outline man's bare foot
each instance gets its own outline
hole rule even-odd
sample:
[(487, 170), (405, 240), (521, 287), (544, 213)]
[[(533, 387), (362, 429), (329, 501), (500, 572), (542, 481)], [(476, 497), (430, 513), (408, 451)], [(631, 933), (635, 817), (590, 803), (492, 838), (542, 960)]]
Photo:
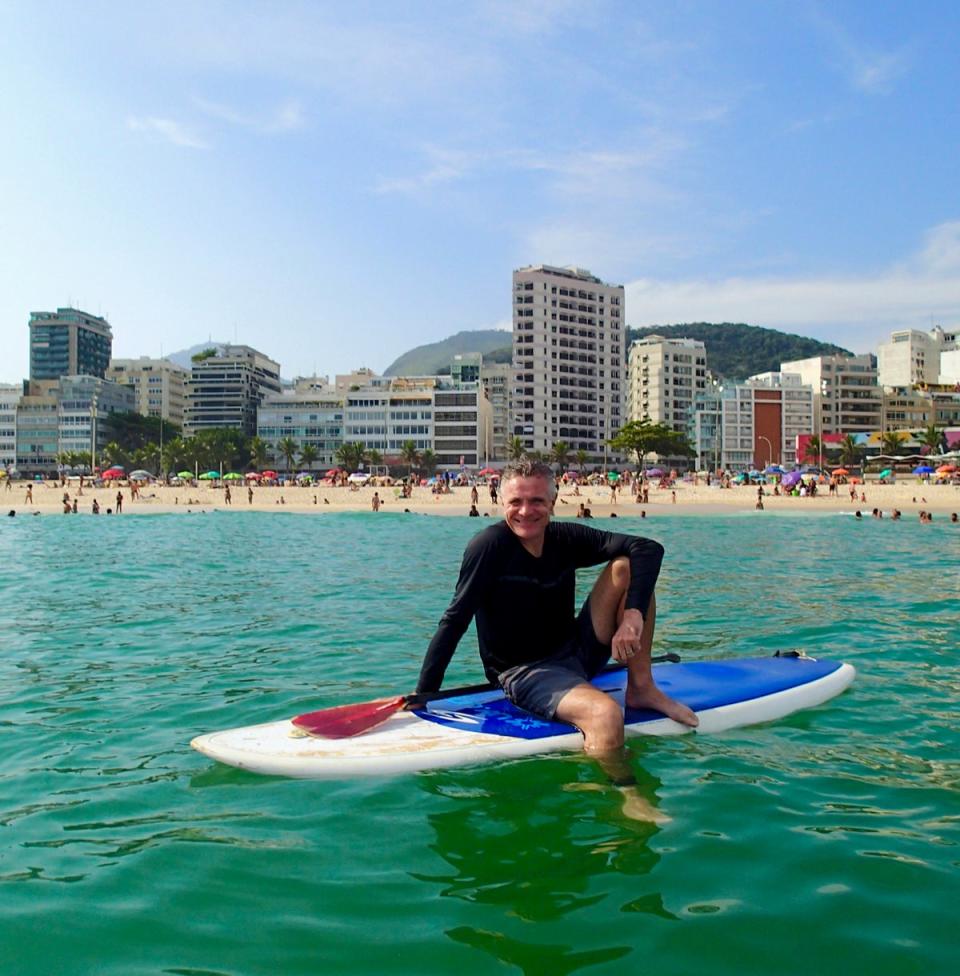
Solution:
[(646, 708), (655, 710), (680, 723), (692, 727), (699, 725), (699, 720), (695, 713), (688, 707), (666, 695), (655, 684), (651, 683), (642, 687), (635, 687), (628, 684), (626, 695), (626, 704), (628, 708), (639, 709)]
[[(628, 819), (636, 821), (657, 824), (664, 824), (670, 822), (672, 818), (654, 806), (640, 791), (637, 785), (623, 785), (614, 787), (623, 797), (621, 811)], [(585, 782), (566, 783), (562, 788), (566, 791), (595, 791), (604, 792), (609, 788), (599, 783)]]
[(631, 820), (655, 824), (662, 824), (669, 823), (672, 818), (658, 809), (645, 797), (641, 793), (637, 786), (619, 786), (615, 788), (623, 795), (623, 802), (621, 810), (624, 816)]

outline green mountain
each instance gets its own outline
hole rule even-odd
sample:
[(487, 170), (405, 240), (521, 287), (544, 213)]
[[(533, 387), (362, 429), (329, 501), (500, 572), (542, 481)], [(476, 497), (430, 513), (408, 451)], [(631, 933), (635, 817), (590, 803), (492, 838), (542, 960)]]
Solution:
[(689, 338), (704, 341), (706, 348), (708, 368), (715, 374), (731, 379), (742, 380), (754, 374), (778, 370), (782, 362), (832, 354), (853, 355), (848, 350), (810, 338), (740, 323), (707, 323), (702, 322), (627, 329), (627, 345), (637, 339), (651, 335), (660, 335), (666, 338)]
[[(833, 354), (852, 355), (849, 350), (810, 338), (741, 323), (708, 323), (700, 322), (627, 329), (627, 348), (636, 339), (651, 335), (661, 335), (667, 338), (690, 338), (703, 341), (706, 345), (708, 366), (712, 373), (730, 379), (741, 380), (758, 373), (778, 370), (782, 362)], [(453, 356), (458, 353), (481, 352), (487, 362), (511, 362), (511, 334), (500, 330), (461, 331), (444, 341), (420, 346), (402, 355), (385, 371), (384, 375), (430, 375), (448, 373)]]
[(397, 358), (382, 374), (388, 376), (419, 376), (449, 373), (452, 360), (455, 354), (482, 353), (486, 362), (511, 362), (512, 337), (510, 331), (490, 330), (462, 331), (444, 340), (416, 347)]

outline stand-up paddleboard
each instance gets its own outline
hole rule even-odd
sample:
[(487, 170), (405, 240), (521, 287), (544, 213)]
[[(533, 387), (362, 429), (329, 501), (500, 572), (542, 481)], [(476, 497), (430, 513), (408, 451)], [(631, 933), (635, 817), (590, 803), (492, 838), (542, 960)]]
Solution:
[[(398, 711), (374, 730), (350, 738), (328, 739), (308, 735), (287, 720), (201, 735), (190, 743), (196, 750), (220, 762), (259, 773), (301, 778), (334, 779), (396, 774), (555, 751), (580, 749), (583, 735), (569, 724), (541, 720), (515, 707), (497, 690), (444, 698), (412, 711)], [(799, 710), (822, 704), (847, 688), (856, 675), (852, 665), (800, 656), (653, 665), (656, 683), (665, 693), (691, 707), (699, 717), (698, 733), (709, 733), (774, 720)], [(654, 711), (628, 709), (625, 716), (625, 734), (672, 735), (692, 730)], [(593, 682), (622, 705), (627, 673), (623, 669), (601, 673)]]

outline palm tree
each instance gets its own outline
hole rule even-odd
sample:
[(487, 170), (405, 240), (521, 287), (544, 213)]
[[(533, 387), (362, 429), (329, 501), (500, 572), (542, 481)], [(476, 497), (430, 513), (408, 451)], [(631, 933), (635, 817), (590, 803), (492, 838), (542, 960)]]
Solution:
[(336, 454), (337, 461), (345, 470), (352, 471), (357, 471), (367, 458), (367, 454), (366, 449), (362, 442), (356, 442), (350, 443), (348, 442), (343, 444), (337, 449)]
[(589, 459), (589, 453), (583, 448), (577, 450), (575, 457), (581, 476), (585, 466)]
[(808, 441), (805, 449), (804, 458), (812, 462), (818, 462), (822, 456), (823, 444), (820, 436), (816, 434), (812, 434)]
[(250, 463), (256, 470), (263, 470), (267, 464), (269, 452), (269, 444), (259, 436), (255, 436), (250, 439), (249, 446)]
[(292, 472), (294, 464), (299, 448), (298, 442), (289, 436), (281, 439), (276, 445), (279, 452), (284, 458), (286, 463), (286, 469), (288, 474)]
[(859, 456), (859, 447), (853, 435), (847, 434), (841, 440), (839, 446), (839, 459), (842, 465), (846, 466), (857, 463)]
[(421, 455), (413, 440), (407, 440), (402, 443), (400, 454), (401, 459), (408, 467), (411, 474), (414, 469), (419, 469), (421, 461)]
[(920, 444), (929, 448), (932, 454), (938, 451), (942, 442), (942, 434), (935, 424), (930, 424), (920, 433), (915, 435)]
[(300, 463), (304, 469), (309, 471), (312, 465), (318, 460), (319, 454), (316, 448), (311, 444), (305, 444), (300, 452)]
[(570, 454), (570, 445), (566, 442), (561, 440), (554, 443), (552, 447), (551, 454), (552, 459), (558, 466), (560, 474), (568, 464)]
[(375, 449), (370, 449), (367, 454), (369, 465), (372, 467), (382, 466), (383, 462), (383, 458), (381, 452)]
[(908, 438), (908, 434), (901, 431), (891, 431), (882, 435), (881, 442), (881, 453), (887, 455), (896, 455), (900, 447)]
[(108, 467), (112, 465), (120, 465), (126, 468), (129, 464), (129, 458), (127, 454), (116, 441), (111, 441), (106, 444), (101, 451), (101, 462)]
[(523, 443), (520, 437), (514, 435), (508, 442), (507, 446), (508, 456), (511, 461), (517, 461), (524, 457), (526, 453)]
[(427, 449), (422, 452), (421, 459), (421, 466), (424, 473), (428, 476), (430, 475), (435, 471), (437, 464), (436, 456), (432, 450)]

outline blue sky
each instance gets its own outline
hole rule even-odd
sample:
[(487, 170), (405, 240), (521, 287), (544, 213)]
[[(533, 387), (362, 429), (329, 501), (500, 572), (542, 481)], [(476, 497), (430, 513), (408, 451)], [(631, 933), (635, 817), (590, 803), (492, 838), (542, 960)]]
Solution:
[(960, 208), (958, 170), (960, 4), (947, 0), (834, 2), (481, 0), (455, 3), (55, 2), (0, 0), (0, 328), (3, 382), (27, 375), (28, 312), (70, 304), (110, 318), (117, 356), (166, 354), (209, 338), (249, 343), (280, 361), (284, 376), (384, 368), (405, 349), (467, 329), (509, 326), (511, 269), (531, 263), (575, 264), (626, 287), (629, 324), (732, 320), (784, 329), (867, 351), (898, 328), (960, 325)]

